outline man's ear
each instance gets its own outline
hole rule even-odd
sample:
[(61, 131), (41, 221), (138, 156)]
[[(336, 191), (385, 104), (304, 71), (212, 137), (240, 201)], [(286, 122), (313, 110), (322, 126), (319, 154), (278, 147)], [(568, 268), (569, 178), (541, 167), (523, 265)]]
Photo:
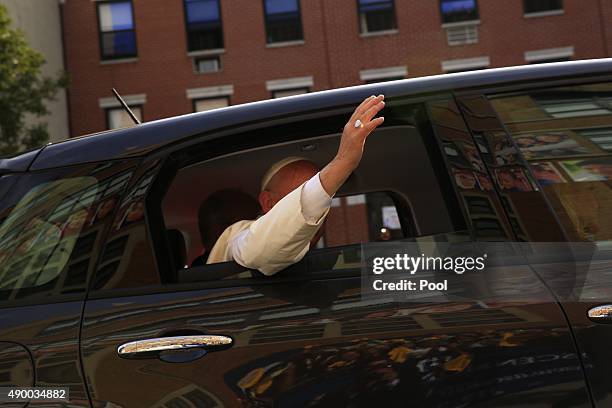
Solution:
[(268, 191), (265, 190), (260, 192), (259, 197), (258, 197), (260, 205), (264, 214), (268, 212), (273, 207), (275, 203), (273, 197), (273, 195)]

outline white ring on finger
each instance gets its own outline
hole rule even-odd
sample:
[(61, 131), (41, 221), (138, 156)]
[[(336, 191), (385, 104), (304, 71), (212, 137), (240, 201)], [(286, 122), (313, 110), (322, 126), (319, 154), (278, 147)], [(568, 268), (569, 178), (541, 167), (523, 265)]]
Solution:
[(357, 119), (354, 124), (354, 127), (357, 128), (362, 128), (364, 126), (361, 120), (359, 119)]

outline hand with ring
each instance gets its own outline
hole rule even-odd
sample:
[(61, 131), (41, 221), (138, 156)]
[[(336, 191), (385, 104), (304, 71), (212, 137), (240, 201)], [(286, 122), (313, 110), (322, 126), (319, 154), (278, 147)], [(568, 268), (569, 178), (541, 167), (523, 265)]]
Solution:
[(321, 170), (320, 175), (321, 184), (331, 197), (335, 193), (350, 175), (358, 166), (362, 158), (366, 139), (374, 130), (384, 122), (384, 117), (375, 117), (385, 107), (384, 95), (367, 97), (355, 110), (347, 123), (344, 127), (338, 151), (333, 160)]

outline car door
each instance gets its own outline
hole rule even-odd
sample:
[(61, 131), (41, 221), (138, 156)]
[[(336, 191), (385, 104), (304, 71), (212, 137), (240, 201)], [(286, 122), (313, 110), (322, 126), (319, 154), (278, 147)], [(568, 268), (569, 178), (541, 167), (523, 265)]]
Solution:
[[(608, 345), (612, 335), (610, 323), (612, 296), (610, 273), (612, 269), (610, 249), (612, 225), (610, 216), (612, 197), (612, 92), (612, 82), (609, 76), (573, 78), (555, 83), (543, 83), (517, 86), (510, 90), (500, 90), (487, 96), (486, 103), (512, 138), (529, 171), (537, 182), (539, 193), (546, 201), (571, 244), (571, 250), (553, 264), (549, 262), (536, 262), (533, 267), (555, 294), (571, 323), (596, 406), (608, 406), (612, 405), (611, 388), (609, 381), (611, 356)], [(523, 212), (525, 218), (532, 218), (527, 212)]]
[[(290, 118), (274, 118), (214, 135), (203, 135), (150, 158), (133, 182), (117, 214), (84, 308), (82, 338), (83, 367), (93, 405), (113, 404), (126, 407), (317, 406), (469, 406), (549, 405), (570, 401), (572, 406), (590, 405), (579, 360), (564, 316), (551, 294), (527, 267), (522, 270), (541, 295), (536, 302), (485, 302), (478, 291), (465, 300), (399, 302), (384, 296), (370, 299), (361, 296), (362, 245), (397, 245), (403, 243), (470, 242), (476, 240), (511, 241), (515, 234), (481, 156), (451, 95), (411, 99), (388, 93), (385, 125), (370, 137), (362, 163), (333, 200), (324, 236), (303, 260), (270, 278), (232, 263), (198, 264), (195, 260), (205, 252), (207, 239), (219, 226), (219, 220), (232, 219), (235, 203), (219, 197), (240, 197), (243, 203), (253, 200), (265, 167), (283, 157), (299, 154), (321, 166), (334, 156), (342, 126), (354, 107), (345, 105), (312, 111)], [(364, 95), (355, 90), (355, 105)], [(218, 205), (209, 205), (212, 196)]]
[[(1, 385), (8, 387), (28, 386), (47, 387), (68, 387), (69, 391), (63, 402), (78, 406), (90, 406), (80, 368), (78, 341), (81, 315), (87, 286), (110, 215), (131, 174), (129, 162), (88, 165), (5, 175), (0, 178), (0, 190), (4, 191), (0, 203), (0, 337)], [(50, 403), (41, 401), (31, 401), (30, 405)], [(15, 402), (15, 406), (24, 406), (25, 402)], [(3, 189), (10, 182), (10, 190)]]

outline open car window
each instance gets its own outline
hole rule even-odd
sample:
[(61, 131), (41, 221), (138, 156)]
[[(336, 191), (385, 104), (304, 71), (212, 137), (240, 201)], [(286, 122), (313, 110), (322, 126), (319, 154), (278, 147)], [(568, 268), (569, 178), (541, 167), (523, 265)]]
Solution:
[[(363, 243), (412, 239), (465, 230), (465, 221), (456, 217), (460, 212), (457, 202), (449, 192), (450, 179), (446, 175), (436, 140), (427, 124), (417, 119), (417, 114), (422, 115), (420, 108), (394, 105), (392, 101), (387, 106), (385, 126), (377, 130), (369, 137), (361, 164), (349, 178), (333, 199), (321, 239), (300, 264), (290, 268), (308, 271), (349, 269), (358, 259), (354, 255)], [(306, 157), (321, 169), (335, 156), (341, 136), (340, 132), (326, 133), (324, 129), (312, 129), (315, 136), (253, 149), (247, 149), (191, 164), (179, 169), (166, 192), (161, 203), (166, 239), (174, 258), (177, 283), (254, 276), (235, 263), (207, 264), (206, 258), (211, 247), (227, 227), (238, 221), (255, 219), (262, 214), (258, 199), (261, 178), (271, 164), (285, 157), (294, 156)], [(340, 126), (346, 117), (342, 116), (337, 118)]]

